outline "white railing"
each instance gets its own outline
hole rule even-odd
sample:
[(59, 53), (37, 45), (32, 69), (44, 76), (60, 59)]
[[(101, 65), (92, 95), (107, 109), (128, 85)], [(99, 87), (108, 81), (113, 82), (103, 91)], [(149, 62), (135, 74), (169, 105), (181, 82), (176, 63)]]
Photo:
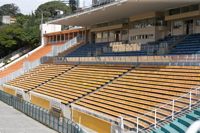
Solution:
[[(150, 112), (147, 113), (142, 116), (138, 117), (136, 117), (136, 126), (135, 128), (137, 133), (140, 132), (145, 132), (145, 130), (146, 130), (150, 131), (158, 128), (159, 127), (164, 125), (169, 119), (174, 120), (175, 116), (181, 112), (188, 109), (191, 110), (192, 106), (196, 104), (196, 103), (200, 101), (200, 97), (199, 99), (200, 93), (200, 87), (198, 88), (192, 89), (186, 94), (179, 97), (178, 98), (171, 101), (170, 102), (156, 108)], [(140, 126), (140, 122), (145, 122), (144, 117), (150, 117), (148, 116), (153, 117), (154, 123), (149, 125), (148, 127), (142, 127)], [(168, 114), (170, 115), (166, 115), (166, 111)]]
[[(198, 88), (192, 89), (187, 93), (163, 105), (159, 106), (153, 110), (139, 117), (136, 116), (135, 118), (126, 116), (119, 116), (119, 118), (112, 119), (114, 118), (112, 117), (110, 117), (104, 114), (96, 112), (90, 109), (73, 104), (71, 104), (72, 109), (75, 109), (97, 117), (103, 119), (107, 121), (114, 122), (114, 121), (117, 122), (119, 127), (124, 129), (124, 119), (132, 121), (136, 120), (135, 121), (136, 125), (133, 125), (133, 129), (132, 130), (137, 133), (143, 133), (147, 131), (151, 131), (166, 124), (167, 123), (173, 121), (179, 115), (183, 112), (189, 110), (191, 110), (193, 106), (194, 105), (200, 101), (200, 87)], [(146, 121), (142, 118), (145, 117), (149, 117), (149, 118), (153, 117), (154, 124), (149, 124), (149, 126), (147, 127), (141, 127), (140, 122), (142, 122)], [(165, 114), (167, 111), (169, 115)]]
[(30, 52), (24, 55), (10, 63), (5, 66), (1, 68), (0, 67), (0, 71), (5, 69), (10, 66), (23, 59), (24, 59), (32, 54), (42, 48), (46, 46), (40, 46)]
[[(42, 58), (38, 59), (32, 62), (27, 61), (23, 62), (23, 64), (22, 68), (2, 78), (0, 78), (0, 85), (1, 85), (12, 80), (30, 70), (40, 65), (42, 60), (40, 59)], [(55, 56), (64, 51), (70, 48), (71, 47), (76, 46), (74, 45), (78, 44), (78, 41), (82, 41), (84, 40), (80, 40), (83, 38), (78, 38), (76, 37), (72, 39), (67, 42), (63, 45), (56, 46), (52, 46), (52, 50), (47, 54), (44, 56)], [(42, 46), (30, 52), (26, 55), (24, 56), (27, 56), (33, 53), (42, 47), (44, 46)], [(20, 60), (26, 57), (23, 56)]]
[(48, 56), (57, 56), (58, 54), (63, 52), (72, 47), (78, 43), (78, 38), (76, 37), (68, 41), (63, 45), (53, 45), (52, 48), (52, 52), (47, 55)]

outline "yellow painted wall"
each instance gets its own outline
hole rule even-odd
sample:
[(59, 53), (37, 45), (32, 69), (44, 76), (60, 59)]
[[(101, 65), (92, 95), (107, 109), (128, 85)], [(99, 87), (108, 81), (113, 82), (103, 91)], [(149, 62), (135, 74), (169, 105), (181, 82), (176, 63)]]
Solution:
[(12, 89), (8, 88), (3, 88), (4, 92), (5, 92), (14, 96), (16, 96), (16, 91)]
[(111, 123), (108, 122), (104, 120), (102, 120), (98, 118), (82, 112), (76, 110), (72, 110), (73, 112), (73, 120), (78, 123), (80, 122), (80, 124), (93, 130), (99, 133), (110, 133), (111, 131)]
[(36, 105), (49, 110), (50, 108), (50, 101), (47, 100), (33, 95), (31, 95), (31, 103), (32, 103)]

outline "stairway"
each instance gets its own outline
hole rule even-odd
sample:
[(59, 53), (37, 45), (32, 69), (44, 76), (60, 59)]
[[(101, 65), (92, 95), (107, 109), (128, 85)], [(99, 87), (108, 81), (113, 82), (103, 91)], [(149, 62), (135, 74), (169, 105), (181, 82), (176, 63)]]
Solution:
[(171, 123), (164, 126), (156, 130), (152, 131), (152, 133), (185, 133), (188, 128), (191, 124), (197, 120), (199, 120), (200, 118), (200, 108), (196, 109), (190, 113), (185, 115), (186, 116), (183, 116), (179, 118), (178, 118)]

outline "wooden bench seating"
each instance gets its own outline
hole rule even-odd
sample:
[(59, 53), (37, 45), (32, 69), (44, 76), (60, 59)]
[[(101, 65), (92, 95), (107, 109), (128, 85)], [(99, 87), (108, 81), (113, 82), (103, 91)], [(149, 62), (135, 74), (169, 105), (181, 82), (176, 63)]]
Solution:
[[(145, 128), (154, 123), (155, 122), (154, 117), (155, 113), (154, 112), (155, 109), (163, 105), (163, 107), (157, 110), (157, 119), (163, 119), (172, 114), (172, 100), (184, 95), (190, 91), (190, 89), (196, 86), (200, 83), (200, 67), (196, 67), (186, 66), (182, 67), (176, 66), (140, 66), (121, 77), (117, 79), (99, 91), (85, 97), (79, 101), (75, 102), (75, 104), (85, 107), (116, 118), (123, 116), (125, 121), (125, 125), (130, 128), (130, 124), (133, 129), (136, 124), (136, 117), (140, 117), (139, 126)], [(189, 100), (189, 95), (175, 101), (174, 110), (178, 111), (182, 108), (188, 106)], [(197, 97), (192, 94), (192, 100), (197, 102)], [(171, 104), (164, 105), (169, 102)], [(145, 117), (144, 114), (148, 114)]]
[(46, 64), (42, 64), (31, 71), (26, 73), (23, 75), (8, 83), (10, 85), (23, 89), (27, 90), (31, 90), (40, 85), (52, 79), (70, 69), (74, 66), (70, 65), (58, 65)]
[(46, 95), (51, 94), (50, 96), (55, 98), (59, 96), (61, 98), (60, 100), (66, 101), (63, 103), (67, 104), (78, 99), (79, 98), (88, 94), (94, 91), (112, 80), (132, 68), (131, 66), (122, 66), (102, 65), (77, 65), (79, 66), (75, 67), (66, 73), (65, 73), (61, 75), (41, 86), (33, 90), (33, 91), (41, 93), (44, 91)]

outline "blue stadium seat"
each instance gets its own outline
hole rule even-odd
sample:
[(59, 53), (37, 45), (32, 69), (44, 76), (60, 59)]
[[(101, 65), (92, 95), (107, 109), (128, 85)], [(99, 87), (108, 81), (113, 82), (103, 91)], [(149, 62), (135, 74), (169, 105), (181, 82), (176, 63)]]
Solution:
[(177, 44), (176, 45), (169, 54), (196, 54), (198, 53), (199, 55), (200, 51), (200, 34), (195, 34), (187, 36), (184, 40)]
[[(110, 43), (99, 43), (93, 44), (95, 43), (89, 43), (82, 46), (65, 56), (68, 57), (84, 57), (103, 56), (138, 56), (153, 55), (157, 55), (157, 53), (159, 50), (159, 46), (161, 43), (165, 43), (173, 45), (178, 39), (183, 38), (185, 38), (180, 42), (178, 43), (174, 46), (173, 47), (167, 55), (172, 55), (191, 54), (199, 54), (200, 52), (200, 34), (192, 34), (194, 35), (184, 36), (185, 35), (179, 36), (168, 36), (164, 38), (154, 42), (150, 42), (146, 44), (142, 44), (141, 49), (140, 51), (136, 51), (120, 52), (114, 52), (110, 49), (112, 49), (109, 44)], [(107, 49), (106, 51), (104, 50)]]

